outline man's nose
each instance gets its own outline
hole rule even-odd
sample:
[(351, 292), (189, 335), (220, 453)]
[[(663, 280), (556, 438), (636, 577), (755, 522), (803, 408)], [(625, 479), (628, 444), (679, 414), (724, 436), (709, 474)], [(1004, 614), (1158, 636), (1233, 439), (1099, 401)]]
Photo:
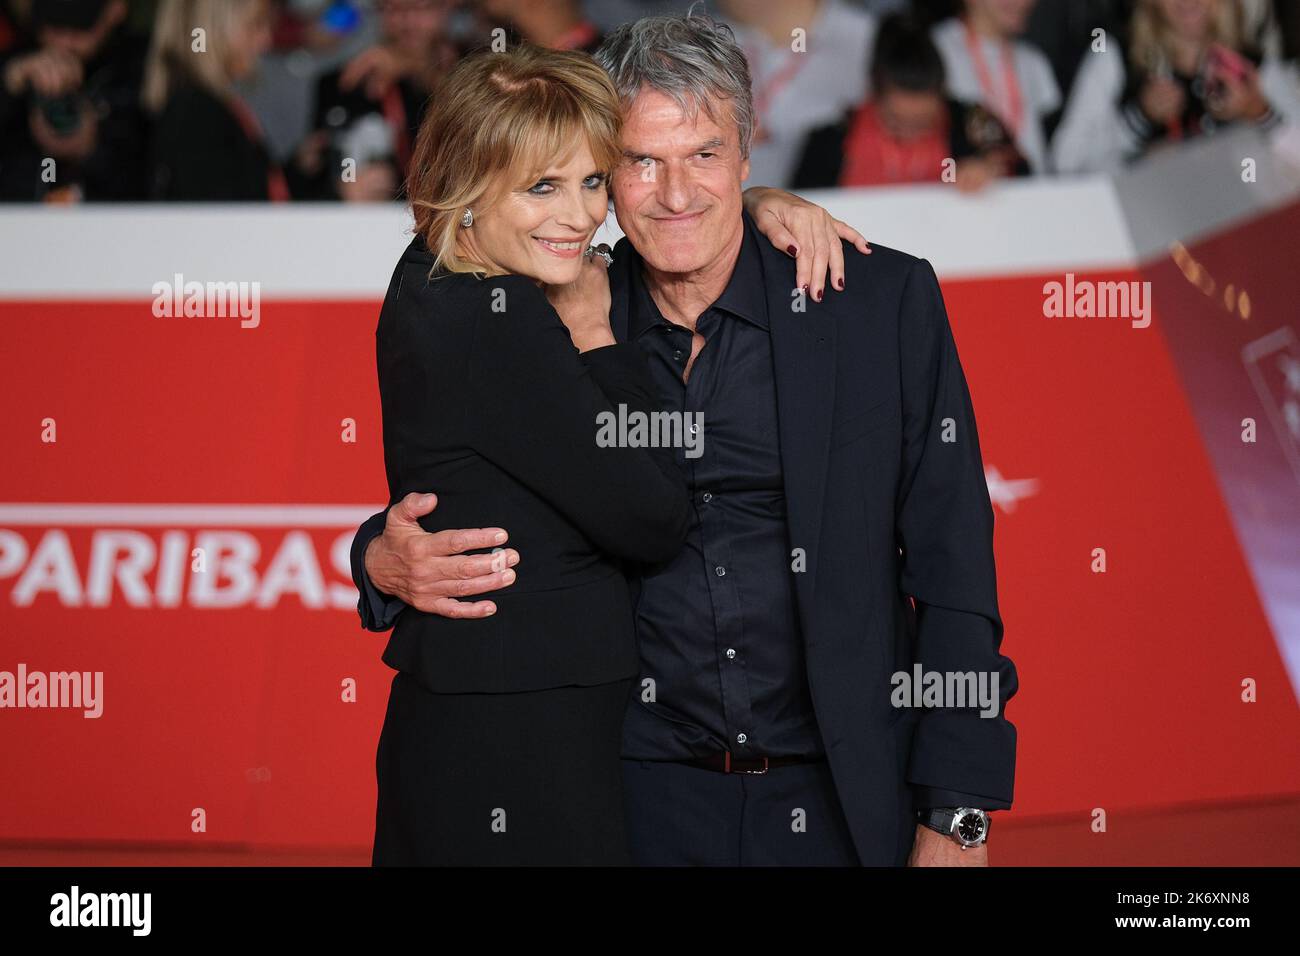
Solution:
[(693, 194), (693, 188), (688, 170), (673, 163), (662, 163), (658, 171), (656, 196), (660, 204), (667, 210), (675, 213), (684, 211), (689, 207)]

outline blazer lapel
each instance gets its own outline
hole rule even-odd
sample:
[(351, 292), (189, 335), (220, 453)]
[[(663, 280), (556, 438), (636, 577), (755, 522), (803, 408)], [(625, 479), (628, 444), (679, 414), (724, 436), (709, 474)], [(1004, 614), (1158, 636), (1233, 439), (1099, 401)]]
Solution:
[(829, 302), (815, 303), (809, 294), (805, 299), (805, 311), (795, 311), (792, 291), (794, 275), (790, 262), (774, 250), (764, 237), (762, 245), (773, 355), (782, 469), (791, 546), (806, 555), (806, 570), (795, 574), (795, 587), (806, 642), (813, 636), (814, 600), (835, 391), (835, 364), (836, 326)]

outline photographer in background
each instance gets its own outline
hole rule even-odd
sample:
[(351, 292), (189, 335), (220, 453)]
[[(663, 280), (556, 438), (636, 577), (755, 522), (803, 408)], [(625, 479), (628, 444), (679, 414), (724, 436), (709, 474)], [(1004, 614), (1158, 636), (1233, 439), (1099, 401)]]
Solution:
[(255, 76), (258, 63), (271, 44), (272, 7), (268, 0), (164, 0), (159, 4), (142, 97), (147, 108), (157, 117), (149, 163), (151, 196), (157, 200), (189, 202), (282, 201), (305, 194), (300, 157), (283, 168), (270, 155), (262, 125), (235, 86)]
[(452, 0), (376, 0), (375, 7), (379, 23), (379, 40), (340, 68), (321, 77), (316, 87), (312, 130), (298, 153), (312, 177), (314, 198), (352, 201), (390, 201), (396, 199), (406, 176), (417, 133), (431, 89), (459, 58), (459, 52), (448, 36), (447, 24), (454, 5)]
[(1279, 45), (1258, 28), (1248, 30), (1241, 6), (1231, 0), (1138, 0), (1124, 44), (1112, 37), (1106, 51), (1087, 54), (1072, 87), (1066, 112), (1052, 142), (1058, 172), (1117, 172), (1126, 163), (1159, 149), (1215, 132), (1231, 124), (1253, 124), (1271, 135), (1282, 135), (1300, 119), (1300, 111), (1293, 80), (1277, 59), (1261, 49)]
[(35, 42), (19, 46), (0, 63), (0, 201), (76, 202), (82, 200), (133, 200), (145, 197), (144, 154), (148, 126), (139, 101), (145, 42), (121, 29), (127, 12), (125, 0), (33, 0), (29, 35)]

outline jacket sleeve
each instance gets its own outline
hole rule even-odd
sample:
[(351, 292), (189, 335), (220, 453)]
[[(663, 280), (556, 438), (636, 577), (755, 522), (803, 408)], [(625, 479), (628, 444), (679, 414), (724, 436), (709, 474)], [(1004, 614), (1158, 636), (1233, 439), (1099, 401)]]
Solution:
[[(485, 280), (483, 315), (477, 317), (471, 353), (467, 413), (470, 419), (470, 442), (476, 450), (548, 501), (606, 553), (650, 564), (671, 558), (685, 539), (690, 500), (671, 448), (611, 447), (599, 439), (602, 420), (618, 416), (618, 404), (640, 412), (655, 407), (645, 356), (633, 345), (611, 345), (580, 356), (559, 317), (536, 284), (519, 276)], [(597, 383), (602, 376), (622, 384), (609, 396)], [(593, 376), (592, 365), (600, 363), (605, 368)]]
[(367, 630), (381, 632), (391, 628), (399, 614), (407, 605), (399, 598), (388, 595), (378, 590), (368, 576), (364, 564), (364, 555), (369, 542), (384, 531), (388, 508), (367, 519), (357, 530), (351, 547), (350, 558), (353, 580), (359, 592), (358, 609), (362, 627)]
[(1015, 726), (1005, 718), (1005, 703), (1017, 690), (1017, 673), (1011, 660), (999, 653), (1003, 630), (997, 602), (993, 544), (993, 514), (984, 473), (972, 405), (935, 273), (927, 260), (914, 261), (904, 288), (899, 319), (903, 412), (902, 460), (896, 507), (896, 534), (902, 552), (900, 588), (914, 600), (916, 612), (915, 660), (927, 672), (973, 674), (995, 691), (996, 707), (989, 715), (978, 704), (923, 708), (913, 735), (907, 777), (919, 806), (948, 806), (957, 795), (965, 797), (963, 804), (988, 810), (1009, 808), (1012, 801), (1016, 742)]

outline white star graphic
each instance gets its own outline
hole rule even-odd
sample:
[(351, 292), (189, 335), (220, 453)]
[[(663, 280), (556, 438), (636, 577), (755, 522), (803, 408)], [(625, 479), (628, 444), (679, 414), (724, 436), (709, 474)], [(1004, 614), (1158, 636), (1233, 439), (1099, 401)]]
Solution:
[(997, 467), (985, 467), (985, 476), (991, 501), (1005, 513), (1014, 512), (1019, 501), (1037, 493), (1040, 486), (1039, 479), (1004, 479)]

